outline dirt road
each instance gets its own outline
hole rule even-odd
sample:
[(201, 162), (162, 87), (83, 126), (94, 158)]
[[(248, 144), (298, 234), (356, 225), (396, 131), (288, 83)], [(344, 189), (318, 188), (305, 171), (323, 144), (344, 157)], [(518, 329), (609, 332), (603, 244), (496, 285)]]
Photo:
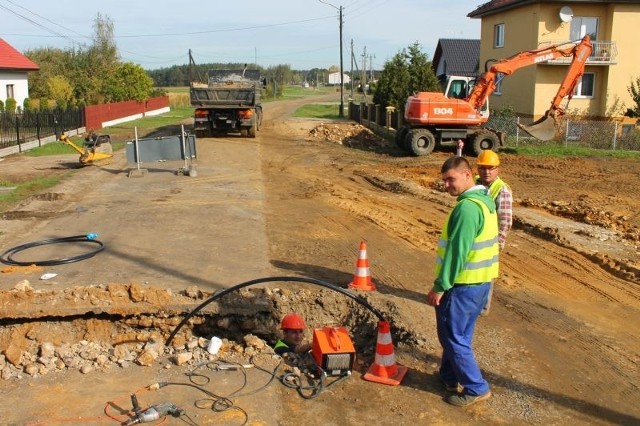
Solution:
[[(112, 248), (103, 256), (56, 270), (64, 277), (49, 285), (36, 280), (41, 273), (22, 270), (0, 275), (1, 290), (10, 290), (20, 279), (29, 279), (34, 287), (53, 291), (78, 286), (135, 282), (176, 291), (194, 284), (210, 291), (268, 274), (312, 277), (344, 286), (352, 279), (359, 242), (367, 241), (372, 275), (378, 291), (366, 294), (371, 303), (391, 315), (397, 361), (410, 369), (401, 386), (391, 387), (363, 381), (360, 376), (370, 364), (373, 347), (364, 348), (353, 376), (310, 400), (301, 399), (294, 391), (274, 384), (262, 392), (235, 400), (248, 414), (249, 424), (570, 424), (637, 424), (640, 420), (638, 404), (640, 339), (634, 332), (640, 325), (640, 272), (638, 268), (639, 203), (634, 190), (640, 185), (637, 160), (526, 158), (503, 152), (502, 176), (515, 189), (516, 222), (501, 260), (501, 274), (490, 315), (478, 321), (475, 352), (495, 395), (489, 401), (464, 410), (446, 405), (436, 374), (439, 354), (433, 312), (424, 302), (433, 278), (435, 244), (443, 221), (454, 201), (440, 189), (438, 169), (450, 152), (419, 158), (405, 157), (390, 144), (363, 142), (361, 135), (342, 145), (309, 134), (322, 122), (290, 118), (290, 113), (305, 100), (269, 103), (260, 135), (254, 142), (231, 137), (199, 140), (198, 178), (176, 177), (165, 164), (143, 179), (132, 180), (121, 173), (127, 165), (117, 163), (109, 169), (83, 169), (53, 193), (66, 194), (19, 207), (18, 212), (41, 212), (17, 223), (18, 213), (2, 221), (1, 247), (49, 237), (52, 233), (98, 226)], [(65, 371), (0, 381), (4, 404), (0, 416), (10, 424), (37, 423), (51, 419), (95, 416), (95, 424), (109, 423), (101, 416), (103, 403), (167, 375), (175, 380), (183, 371), (160, 364), (149, 367), (131, 366), (81, 374)], [(356, 323), (363, 314), (338, 296), (302, 297), (294, 286), (288, 296), (313, 326)], [(22, 320), (7, 321), (4, 336), (24, 335), (26, 340), (62, 334), (54, 326)], [(70, 159), (29, 160), (20, 158), (0, 162), (1, 173), (35, 173), (36, 167), (51, 171)], [(196, 424), (242, 424), (238, 417), (202, 413), (189, 406)], [(184, 405), (196, 397), (186, 391), (169, 394)], [(11, 317), (13, 306), (4, 299), (4, 318)], [(110, 330), (92, 334), (108, 340)], [(14, 408), (27, 403), (27, 414)], [(171, 417), (167, 424), (184, 424)], [(97, 301), (103, 312), (114, 313)]]

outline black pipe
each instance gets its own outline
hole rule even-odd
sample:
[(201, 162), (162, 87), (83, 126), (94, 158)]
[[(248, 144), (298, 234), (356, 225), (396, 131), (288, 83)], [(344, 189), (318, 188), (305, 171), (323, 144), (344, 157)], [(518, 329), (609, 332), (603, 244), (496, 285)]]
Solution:
[(303, 277), (279, 276), (281, 277), (268, 277), (251, 280), (220, 291), (216, 293), (204, 302), (191, 311), (176, 327), (172, 332), (166, 342), (165, 346), (169, 345), (177, 333), (188, 320), (213, 301), (235, 290), (257, 284), (269, 282), (299, 282), (318, 285), (346, 295), (364, 306), (377, 316), (380, 321), (386, 321), (382, 313), (372, 306), (364, 299), (342, 288), (330, 283), (316, 279)]
[[(34, 265), (41, 266), (50, 266), (71, 263), (90, 258), (104, 249), (104, 244), (96, 239), (98, 234), (90, 233), (85, 235), (79, 235), (68, 237), (47, 239), (24, 244), (10, 248), (0, 255), (0, 262), (11, 265), (26, 266)], [(31, 261), (18, 261), (13, 259), (13, 255), (19, 252), (32, 248), (44, 245), (63, 243), (70, 243), (72, 242), (80, 242), (96, 244), (98, 246), (93, 250), (83, 254), (66, 258)]]

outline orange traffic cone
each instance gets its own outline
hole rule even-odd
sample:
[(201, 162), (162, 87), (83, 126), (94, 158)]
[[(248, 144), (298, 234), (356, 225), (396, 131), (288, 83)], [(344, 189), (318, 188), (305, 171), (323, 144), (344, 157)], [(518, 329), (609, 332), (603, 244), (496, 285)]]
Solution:
[(395, 359), (394, 348), (390, 332), (390, 326), (388, 322), (380, 320), (379, 323), (375, 359), (373, 363), (363, 378), (366, 380), (394, 386), (399, 385), (407, 372), (407, 367), (396, 364)]
[(356, 269), (353, 280), (348, 286), (348, 288), (369, 291), (377, 290), (372, 281), (369, 266), (369, 262), (367, 256), (367, 248), (366, 244), (363, 240), (360, 244), (359, 254), (356, 265)]

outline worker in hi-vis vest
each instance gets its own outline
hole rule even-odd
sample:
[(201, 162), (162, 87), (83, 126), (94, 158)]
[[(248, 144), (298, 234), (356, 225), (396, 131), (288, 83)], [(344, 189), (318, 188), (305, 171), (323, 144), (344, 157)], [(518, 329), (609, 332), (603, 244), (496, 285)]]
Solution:
[(439, 375), (447, 391), (452, 393), (445, 398), (446, 402), (458, 406), (468, 406), (489, 398), (491, 391), (478, 366), (472, 348), (474, 329), (478, 318), (487, 301), (492, 280), (498, 276), (499, 257), (498, 226), (495, 204), (484, 186), (475, 184), (470, 164), (464, 157), (450, 157), (440, 169), (446, 192), (457, 197), (457, 202), (444, 223), (437, 249), (434, 285), (427, 295), (427, 302), (435, 307), (438, 338), (442, 347), (442, 356)]

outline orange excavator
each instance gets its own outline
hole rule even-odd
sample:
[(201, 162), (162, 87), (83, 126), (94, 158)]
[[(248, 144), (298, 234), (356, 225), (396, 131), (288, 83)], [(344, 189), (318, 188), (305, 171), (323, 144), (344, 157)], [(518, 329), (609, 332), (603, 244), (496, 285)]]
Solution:
[(436, 146), (456, 146), (461, 139), (477, 156), (482, 150), (490, 149), (495, 150), (504, 145), (506, 135), (502, 132), (481, 126), (489, 120), (488, 98), (495, 91), (497, 83), (503, 78), (524, 67), (563, 57), (572, 57), (571, 61), (564, 79), (549, 108), (541, 119), (528, 126), (519, 126), (524, 130), (539, 140), (551, 140), (555, 135), (557, 119), (564, 114), (564, 109), (559, 106), (566, 96), (570, 101), (576, 85), (584, 73), (585, 64), (592, 51), (592, 46), (589, 36), (585, 36), (581, 41), (551, 45), (535, 50), (521, 52), (511, 57), (494, 62), (477, 80), (466, 77), (449, 77), (446, 93), (430, 92), (420, 92), (408, 98), (404, 111), (405, 125), (396, 133), (396, 143), (416, 156), (430, 154)]

